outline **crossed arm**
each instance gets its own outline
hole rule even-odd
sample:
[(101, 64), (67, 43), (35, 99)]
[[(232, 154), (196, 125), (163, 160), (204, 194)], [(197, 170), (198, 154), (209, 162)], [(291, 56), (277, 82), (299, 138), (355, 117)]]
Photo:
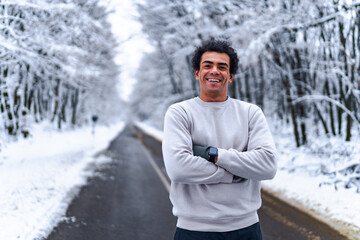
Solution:
[[(275, 148), (273, 145), (271, 136), (264, 117), (260, 115), (260, 121), (253, 123), (249, 138), (248, 150), (244, 152), (237, 151), (236, 149), (226, 149), (218, 148), (219, 152), (217, 161), (214, 163), (208, 161), (206, 150), (208, 146), (193, 146), (191, 135), (189, 131), (189, 122), (186, 118), (186, 114), (181, 109), (169, 108), (165, 117), (164, 128), (163, 153), (166, 170), (171, 180), (175, 182), (180, 182), (188, 184), (205, 184), (228, 183), (238, 182), (240, 179), (233, 180), (239, 177), (247, 179), (262, 180), (271, 178), (275, 175), (276, 169), (276, 163)], [(271, 139), (270, 144), (262, 140), (264, 137)], [(265, 120), (266, 127), (261, 126)]]
[[(210, 147), (207, 147), (199, 145), (193, 145), (193, 154), (194, 156), (198, 156), (203, 158), (211, 162), (210, 159), (209, 151)], [(231, 182), (235, 183), (239, 182), (244, 179), (238, 176), (234, 175), (233, 177), (233, 181)], [(216, 156), (213, 163), (216, 164), (218, 157), (219, 156)]]

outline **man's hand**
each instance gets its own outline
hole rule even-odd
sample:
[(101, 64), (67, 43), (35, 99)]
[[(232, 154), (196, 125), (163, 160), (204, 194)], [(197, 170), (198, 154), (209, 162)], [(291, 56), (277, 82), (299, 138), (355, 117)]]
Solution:
[(234, 175), (233, 178), (233, 183), (237, 183), (243, 180), (244, 179), (238, 176)]
[[(194, 156), (198, 156), (203, 158), (209, 161), (209, 148), (211, 147), (206, 147), (199, 145), (193, 145), (193, 154)], [(238, 176), (234, 175), (233, 178), (233, 183), (237, 183), (243, 180), (244, 179)], [(217, 159), (217, 157), (216, 157), (214, 162), (216, 163)]]
[(208, 151), (209, 153), (209, 147), (206, 147), (198, 145), (193, 145), (193, 155), (195, 156), (199, 156), (207, 160), (209, 160), (209, 156)]

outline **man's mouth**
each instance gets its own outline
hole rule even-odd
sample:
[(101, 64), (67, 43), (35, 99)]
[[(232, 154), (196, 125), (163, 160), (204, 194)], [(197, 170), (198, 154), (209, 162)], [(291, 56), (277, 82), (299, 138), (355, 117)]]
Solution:
[(212, 82), (220, 82), (221, 80), (220, 79), (212, 78), (208, 78), (207, 81)]

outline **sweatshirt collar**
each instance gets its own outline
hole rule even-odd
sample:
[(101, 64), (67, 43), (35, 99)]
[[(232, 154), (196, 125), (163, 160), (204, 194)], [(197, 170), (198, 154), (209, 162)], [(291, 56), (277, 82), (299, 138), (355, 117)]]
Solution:
[(230, 102), (231, 100), (232, 99), (228, 96), (226, 100), (222, 102), (206, 102), (200, 99), (200, 97), (196, 97), (194, 98), (195, 102), (196, 102), (202, 106), (207, 107), (215, 107), (213, 108), (223, 107), (227, 106)]

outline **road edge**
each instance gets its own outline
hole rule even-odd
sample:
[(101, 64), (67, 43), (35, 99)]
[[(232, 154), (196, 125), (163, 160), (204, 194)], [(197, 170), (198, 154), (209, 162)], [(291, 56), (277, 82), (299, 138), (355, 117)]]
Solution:
[[(353, 224), (336, 219), (327, 216), (321, 212), (314, 209), (308, 207), (300, 201), (296, 199), (286, 197), (282, 191), (277, 191), (265, 186), (262, 183), (261, 189), (274, 197), (290, 205), (303, 212), (308, 214), (319, 221), (329, 226), (329, 227), (343, 235), (350, 240), (360, 240), (360, 230)], [(148, 129), (153, 127), (144, 124), (139, 122), (135, 122), (134, 126), (140, 131), (157, 141), (162, 142), (160, 130), (154, 129)]]
[(277, 191), (263, 185), (261, 187), (262, 190), (276, 198), (292, 206), (301, 211), (310, 215), (310, 216), (327, 225), (334, 230), (338, 232), (343, 235), (350, 240), (360, 240), (359, 234), (360, 236), (360, 229), (357, 230), (357, 226), (347, 222), (332, 218), (317, 210), (312, 208), (308, 207), (300, 201), (294, 198), (290, 198), (285, 195), (283, 191)]

